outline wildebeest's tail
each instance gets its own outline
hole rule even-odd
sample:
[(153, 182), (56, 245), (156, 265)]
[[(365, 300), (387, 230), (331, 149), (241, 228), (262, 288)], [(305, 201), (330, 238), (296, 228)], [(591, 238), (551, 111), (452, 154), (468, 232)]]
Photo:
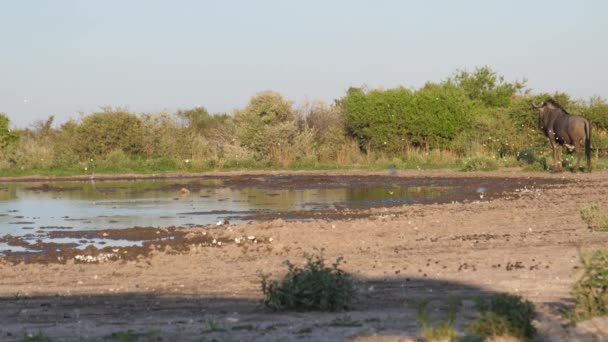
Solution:
[(591, 127), (590, 123), (587, 119), (585, 125), (585, 152), (587, 163), (587, 168), (588, 172), (591, 172)]

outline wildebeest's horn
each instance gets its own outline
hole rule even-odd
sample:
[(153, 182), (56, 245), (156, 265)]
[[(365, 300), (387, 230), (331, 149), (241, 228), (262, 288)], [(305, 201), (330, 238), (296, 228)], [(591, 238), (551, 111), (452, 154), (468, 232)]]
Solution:
[(542, 101), (538, 106), (533, 100), (532, 102), (532, 106), (535, 108), (541, 108), (544, 104)]

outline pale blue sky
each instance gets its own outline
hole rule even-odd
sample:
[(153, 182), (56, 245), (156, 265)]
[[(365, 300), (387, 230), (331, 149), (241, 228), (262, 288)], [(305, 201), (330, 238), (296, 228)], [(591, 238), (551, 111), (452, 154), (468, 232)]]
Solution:
[(14, 126), (24, 127), (54, 114), (60, 124), (82, 112), (89, 113), (104, 105), (125, 106), (136, 112), (171, 111), (203, 105), (211, 112), (228, 112), (245, 106), (251, 96), (262, 90), (276, 90), (297, 103), (306, 99), (331, 101), (344, 95), (348, 86), (390, 87), (401, 86), (418, 88), (428, 81), (442, 81), (459, 69), (472, 69), (486, 64), (510, 81), (525, 78), (535, 93), (563, 91), (583, 100), (595, 94), (608, 99), (608, 1), (598, 0), (562, 1), (462, 1), (260, 0), (195, 1), (191, 0), (1, 0), (0, 5), (0, 111), (8, 114)]

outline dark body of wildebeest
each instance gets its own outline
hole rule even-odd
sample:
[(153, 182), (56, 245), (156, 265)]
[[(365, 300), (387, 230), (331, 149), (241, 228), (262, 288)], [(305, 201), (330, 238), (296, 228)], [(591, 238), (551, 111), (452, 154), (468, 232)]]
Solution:
[(566, 146), (570, 150), (575, 149), (577, 156), (577, 161), (575, 166), (573, 172), (577, 172), (580, 166), (580, 162), (584, 147), (587, 164), (586, 172), (591, 172), (591, 126), (589, 121), (585, 118), (581, 116), (569, 114), (561, 105), (552, 99), (550, 99), (538, 105), (532, 102), (533, 107), (538, 110), (538, 123), (539, 127), (549, 139), (552, 147), (554, 160), (553, 171), (557, 172), (561, 171), (562, 157), (562, 146)]

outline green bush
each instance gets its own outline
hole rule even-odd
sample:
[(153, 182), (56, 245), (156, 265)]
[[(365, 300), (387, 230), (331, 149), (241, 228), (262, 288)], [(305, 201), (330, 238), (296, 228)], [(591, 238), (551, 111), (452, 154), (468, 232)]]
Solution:
[(406, 126), (406, 118), (413, 106), (413, 93), (407, 88), (398, 88), (386, 90), (373, 90), (368, 92), (360, 88), (350, 88), (345, 96), (337, 102), (344, 113), (347, 133), (358, 141), (359, 145), (362, 150), (372, 149), (393, 152), (401, 151), (406, 144), (407, 131)]
[(329, 267), (325, 266), (325, 261), (322, 255), (313, 255), (305, 254), (306, 264), (302, 269), (286, 261), (285, 264), (289, 270), (283, 281), (270, 280), (268, 275), (260, 274), (262, 291), (265, 297), (263, 302), (266, 307), (275, 310), (323, 311), (335, 311), (346, 310), (350, 308), (356, 293), (355, 283), (351, 276), (338, 267), (343, 258), (339, 258)]
[[(256, 152), (259, 158), (266, 156), (271, 146), (282, 143), (285, 145), (289, 144), (289, 138), (298, 131), (295, 122), (295, 116), (292, 110), (292, 103), (278, 93), (269, 91), (257, 94), (251, 98), (249, 103), (245, 109), (237, 111), (235, 117), (237, 125), (237, 133), (242, 145), (247, 147)], [(277, 132), (280, 136), (274, 136)]]
[(472, 73), (465, 70), (456, 72), (451, 79), (456, 85), (464, 91), (471, 100), (479, 101), (488, 107), (505, 107), (509, 106), (514, 95), (525, 87), (526, 80), (510, 83), (504, 82), (504, 77), (491, 70), (487, 65), (483, 67), (479, 67)]
[(366, 150), (370, 148), (391, 153), (403, 152), (408, 145), (416, 147), (423, 147), (427, 149), (440, 148), (447, 148), (449, 143), (461, 132), (467, 129), (470, 125), (470, 115), (472, 108), (472, 103), (463, 91), (450, 82), (446, 82), (439, 84), (429, 83), (415, 93), (405, 88), (400, 88), (385, 90), (374, 90), (367, 92), (359, 88), (350, 88), (345, 97), (338, 101), (345, 115), (347, 131), (353, 138), (357, 139), (362, 149)]
[(448, 148), (451, 141), (460, 133), (470, 128), (471, 122), (471, 114), (473, 110), (473, 104), (462, 90), (449, 82), (445, 82), (440, 84), (428, 83), (414, 94), (414, 109), (406, 118), (406, 125), (409, 139), (414, 146), (419, 146), (427, 148)]
[(581, 256), (582, 269), (583, 273), (581, 277), (575, 284), (572, 293), (576, 303), (575, 307), (570, 311), (565, 314), (574, 321), (578, 321), (588, 319), (597, 316), (602, 316), (608, 314), (608, 250), (598, 250), (588, 255)]
[(535, 317), (534, 305), (530, 302), (514, 295), (503, 293), (487, 298), (481, 298), (476, 302), (476, 307), (480, 314), (480, 318), (472, 322), (467, 323), (467, 329), (472, 333), (479, 336), (487, 337), (510, 336), (525, 340), (530, 340), (536, 331), (531, 322)]
[(13, 154), (15, 149), (19, 142), (19, 133), (16, 131), (10, 129), (9, 124), (10, 122), (8, 117), (4, 113), (0, 113), (0, 161), (3, 160), (9, 161)]
[(84, 117), (81, 123), (76, 130), (76, 138), (78, 142), (76, 150), (81, 157), (94, 157), (106, 155), (108, 153), (119, 149), (128, 154), (137, 155), (143, 153), (143, 148), (142, 144), (144, 132), (142, 128), (142, 123), (136, 115), (122, 110), (115, 110), (107, 107), (103, 112), (95, 113)]
[(589, 104), (586, 108), (582, 110), (582, 114), (590, 120), (594, 127), (594, 128), (602, 130), (608, 130), (608, 104), (603, 98), (599, 97), (594, 97), (590, 99)]

